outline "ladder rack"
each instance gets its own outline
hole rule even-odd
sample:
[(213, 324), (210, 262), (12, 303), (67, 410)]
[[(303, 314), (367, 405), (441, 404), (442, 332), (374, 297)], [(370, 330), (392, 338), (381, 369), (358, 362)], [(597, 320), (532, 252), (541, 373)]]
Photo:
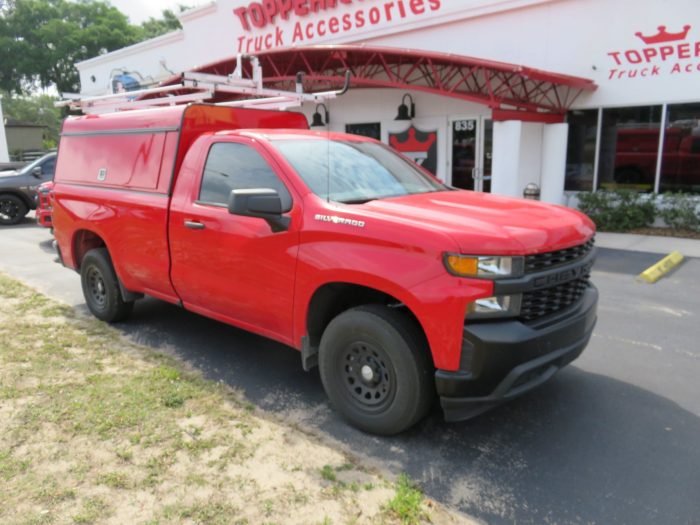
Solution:
[[(344, 87), (339, 90), (314, 93), (303, 93), (303, 72), (297, 73), (295, 91), (287, 91), (264, 88), (262, 69), (257, 57), (238, 54), (236, 68), (231, 75), (217, 75), (194, 72), (181, 73), (180, 81), (176, 84), (133, 91), (88, 97), (77, 95), (64, 95), (64, 99), (55, 103), (55, 107), (68, 107), (72, 110), (81, 111), (85, 114), (97, 114), (153, 107), (171, 106), (193, 102), (204, 102), (214, 99), (219, 95), (235, 95), (252, 97), (216, 103), (220, 106), (283, 110), (294, 107), (299, 107), (305, 102), (319, 103), (341, 96), (350, 88), (351, 72), (346, 70)], [(245, 58), (251, 62), (252, 78), (244, 78), (242, 65)]]

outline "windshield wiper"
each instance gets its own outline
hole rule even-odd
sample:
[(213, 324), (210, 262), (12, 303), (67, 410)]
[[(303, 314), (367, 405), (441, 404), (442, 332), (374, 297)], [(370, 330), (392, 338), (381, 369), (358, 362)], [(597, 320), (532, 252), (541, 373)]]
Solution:
[(343, 204), (356, 205), (360, 204), (364, 204), (378, 199), (376, 198), (365, 198), (361, 199), (356, 199), (337, 201)]

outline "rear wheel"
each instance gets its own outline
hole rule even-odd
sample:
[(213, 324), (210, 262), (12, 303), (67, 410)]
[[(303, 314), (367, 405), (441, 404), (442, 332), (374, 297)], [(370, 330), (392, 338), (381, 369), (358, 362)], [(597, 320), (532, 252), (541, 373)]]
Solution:
[(23, 200), (15, 195), (9, 194), (0, 195), (0, 225), (13, 225), (18, 223), (25, 217), (29, 210)]
[(397, 434), (407, 429), (424, 417), (431, 405), (434, 396), (433, 371), (424, 337), (413, 321), (400, 311), (379, 305), (367, 305), (345, 311), (331, 321), (322, 336), (319, 355), (319, 365), (322, 382), (332, 403), (345, 419), (355, 426), (368, 432), (383, 435)]
[(125, 302), (121, 297), (117, 276), (106, 248), (97, 248), (87, 252), (83, 259), (81, 266), (81, 282), (84, 296), (89, 309), (94, 316), (106, 322), (116, 322), (124, 319), (132, 312), (134, 302)]

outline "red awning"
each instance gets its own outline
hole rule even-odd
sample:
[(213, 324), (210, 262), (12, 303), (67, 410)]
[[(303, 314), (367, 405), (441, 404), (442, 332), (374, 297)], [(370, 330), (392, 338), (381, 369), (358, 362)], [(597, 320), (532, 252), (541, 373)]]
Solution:
[[(304, 72), (304, 87), (307, 92), (323, 91), (342, 88), (346, 69), (352, 72), (351, 88), (389, 88), (418, 91), (455, 98), (486, 105), (493, 109), (511, 118), (517, 118), (521, 113), (524, 119), (560, 117), (567, 111), (583, 91), (595, 91), (598, 87), (592, 80), (550, 72), (518, 65), (458, 55), (384, 47), (370, 47), (362, 45), (329, 45), (287, 48), (262, 52), (255, 54), (262, 65), (265, 88), (293, 90), (297, 72)], [(223, 75), (233, 74), (237, 59), (233, 57), (192, 70), (196, 72)], [(178, 81), (179, 77), (165, 82), (172, 85)], [(229, 96), (226, 100), (233, 100), (236, 96)]]

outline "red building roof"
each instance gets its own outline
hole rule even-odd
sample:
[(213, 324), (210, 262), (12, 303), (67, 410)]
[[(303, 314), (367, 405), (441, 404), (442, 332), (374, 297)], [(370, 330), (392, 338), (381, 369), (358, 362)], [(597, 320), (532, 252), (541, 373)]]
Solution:
[[(534, 120), (559, 121), (583, 91), (595, 91), (598, 87), (592, 80), (506, 63), (458, 55), (406, 49), (357, 45), (326, 45), (288, 48), (256, 53), (262, 67), (265, 87), (276, 89), (293, 90), (297, 72), (304, 72), (304, 91), (311, 92), (342, 88), (345, 71), (350, 70), (352, 74), (351, 88), (389, 88), (418, 91), (455, 98), (486, 105), (494, 110), (494, 119), (503, 116)], [(237, 63), (236, 56), (197, 68), (196, 72), (223, 75), (232, 75)], [(235, 96), (219, 94), (216, 101), (235, 99)], [(169, 80), (166, 84), (176, 83), (180, 77)], [(250, 67), (247, 60), (244, 69)]]

